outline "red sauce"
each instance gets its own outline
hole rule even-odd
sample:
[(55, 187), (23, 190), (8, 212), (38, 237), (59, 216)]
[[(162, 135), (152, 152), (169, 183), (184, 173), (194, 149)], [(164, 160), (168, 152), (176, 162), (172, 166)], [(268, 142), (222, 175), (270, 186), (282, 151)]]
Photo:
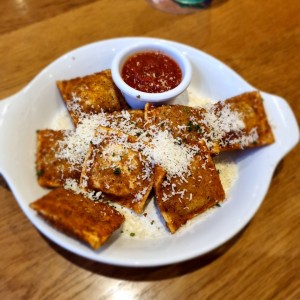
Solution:
[(146, 52), (140, 52), (133, 55), (127, 59), (122, 68), (121, 75), (124, 81), (133, 88), (143, 92), (152, 93), (161, 93), (172, 89), (179, 85), (182, 79), (182, 73), (180, 68), (174, 60), (158, 51), (151, 51)]

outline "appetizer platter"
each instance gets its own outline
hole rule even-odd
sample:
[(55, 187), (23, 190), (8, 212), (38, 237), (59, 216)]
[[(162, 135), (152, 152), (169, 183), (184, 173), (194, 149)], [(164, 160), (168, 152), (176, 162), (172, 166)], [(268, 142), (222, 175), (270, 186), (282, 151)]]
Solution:
[[(144, 38), (122, 38), (98, 42), (71, 51), (48, 66), (22, 91), (0, 103), (0, 137), (1, 147), (0, 170), (12, 189), (21, 208), (34, 225), (46, 236), (67, 250), (96, 261), (125, 266), (154, 266), (180, 262), (211, 251), (232, 237), (247, 224), (259, 207), (267, 191), (276, 165), (294, 146), (299, 140), (299, 131), (293, 114), (285, 100), (277, 96), (258, 91), (225, 65), (214, 58), (196, 49), (172, 41)], [(170, 45), (178, 50), (190, 61), (192, 68), (191, 82), (187, 90), (171, 102), (158, 107), (146, 102), (143, 109), (131, 109), (111, 77), (111, 63), (116, 54), (128, 45), (143, 42)]]

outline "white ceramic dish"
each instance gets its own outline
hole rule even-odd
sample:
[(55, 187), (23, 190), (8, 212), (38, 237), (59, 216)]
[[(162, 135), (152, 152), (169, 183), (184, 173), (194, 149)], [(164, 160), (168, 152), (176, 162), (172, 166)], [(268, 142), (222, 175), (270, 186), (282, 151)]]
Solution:
[[(230, 239), (246, 225), (258, 209), (269, 187), (273, 172), (277, 164), (297, 143), (299, 139), (299, 130), (294, 116), (286, 101), (280, 97), (262, 92), (267, 113), (273, 126), (276, 141), (273, 145), (254, 150), (240, 152), (237, 157), (239, 176), (226, 203), (209, 215), (186, 229), (182, 234), (156, 239), (140, 240), (123, 236), (115, 236), (102, 248), (98, 251), (94, 251), (77, 241), (57, 231), (38, 217), (34, 211), (29, 208), (28, 204), (46, 193), (36, 182), (35, 165), (36, 130), (48, 127), (58, 113), (65, 109), (55, 85), (55, 80), (71, 78), (88, 74), (108, 68), (116, 52), (130, 44), (139, 42), (156, 41), (156, 39), (140, 38), (122, 38), (98, 42), (79, 48), (64, 55), (55, 61), (38, 74), (22, 91), (0, 102), (0, 172), (6, 179), (23, 211), (30, 220), (43, 234), (56, 243), (72, 252), (92, 260), (111, 264), (127, 266), (154, 266), (170, 264), (190, 259), (208, 252)], [(189, 58), (192, 65), (193, 73), (190, 89), (200, 97), (207, 97), (218, 100), (226, 98), (255, 89), (228, 67), (214, 58), (196, 49), (174, 42), (158, 40), (162, 43), (167, 43), (176, 48)]]
[[(190, 63), (184, 54), (172, 46), (168, 43), (162, 43), (157, 40), (154, 42), (150, 42), (134, 43), (118, 52), (112, 60), (111, 70), (113, 79), (116, 84), (123, 94), (128, 104), (135, 109), (144, 109), (145, 104), (148, 102), (155, 105), (164, 104), (168, 104), (185, 91), (190, 83), (192, 71)], [(144, 51), (158, 51), (171, 57), (179, 66), (182, 71), (182, 82), (176, 87), (168, 91), (161, 93), (148, 93), (139, 91), (131, 87), (124, 82), (120, 74), (125, 61), (129, 57), (135, 53), (142, 52)]]

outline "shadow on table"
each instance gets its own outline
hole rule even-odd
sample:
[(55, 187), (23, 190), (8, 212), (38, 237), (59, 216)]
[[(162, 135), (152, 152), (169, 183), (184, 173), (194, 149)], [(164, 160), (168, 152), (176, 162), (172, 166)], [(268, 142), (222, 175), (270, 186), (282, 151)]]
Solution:
[(10, 191), (10, 188), (6, 181), (4, 177), (0, 174), (0, 187), (2, 187), (9, 191)]
[(237, 234), (237, 235), (227, 242), (213, 251), (202, 256), (190, 260), (175, 264), (159, 267), (138, 267), (134, 268), (130, 267), (120, 267), (92, 261), (79, 256), (65, 250), (44, 237), (52, 248), (59, 254), (69, 261), (81, 268), (85, 269), (90, 272), (112, 278), (135, 281), (154, 281), (178, 277), (195, 271), (213, 263), (215, 261), (228, 251), (241, 237), (246, 229), (245, 228)]

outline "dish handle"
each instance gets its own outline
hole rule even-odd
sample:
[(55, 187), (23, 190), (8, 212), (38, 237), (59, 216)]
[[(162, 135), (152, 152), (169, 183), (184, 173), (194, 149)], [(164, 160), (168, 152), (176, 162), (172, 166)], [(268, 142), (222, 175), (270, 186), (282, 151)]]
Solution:
[(7, 160), (7, 156), (9, 155), (9, 147), (11, 139), (16, 138), (13, 132), (13, 123), (17, 121), (14, 115), (15, 109), (19, 100), (19, 93), (4, 99), (0, 100), (0, 174), (4, 175), (3, 174), (4, 167)]

